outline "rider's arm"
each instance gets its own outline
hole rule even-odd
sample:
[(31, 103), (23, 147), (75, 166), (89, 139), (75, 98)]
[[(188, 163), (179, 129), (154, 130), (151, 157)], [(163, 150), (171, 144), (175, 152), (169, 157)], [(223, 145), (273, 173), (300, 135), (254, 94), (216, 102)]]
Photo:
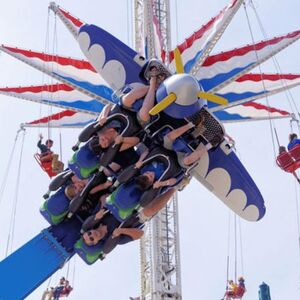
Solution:
[(147, 147), (142, 153), (140, 156), (138, 161), (136, 162), (135, 167), (135, 168), (139, 169), (142, 165), (142, 163), (149, 153), (149, 149)]
[(142, 106), (138, 113), (139, 116), (142, 121), (147, 122), (148, 122), (150, 118), (149, 111), (153, 108), (155, 99), (156, 89), (156, 77), (151, 77), (150, 82), (150, 86), (146, 95)]
[(132, 240), (136, 240), (141, 238), (143, 235), (143, 230), (136, 228), (118, 228), (114, 230), (113, 235), (114, 238), (119, 236), (121, 235), (125, 235), (129, 236)]
[(144, 98), (147, 93), (149, 89), (149, 86), (141, 86), (143, 87), (136, 88), (132, 90), (127, 94), (125, 94), (122, 98), (122, 104), (127, 107), (132, 107), (132, 106), (136, 100), (143, 98)]
[(94, 194), (99, 191), (106, 189), (112, 185), (112, 182), (108, 180), (104, 183), (100, 184), (93, 188), (90, 192), (90, 194)]
[(122, 140), (122, 144), (120, 150), (121, 151), (122, 151), (126, 150), (135, 146), (140, 142), (139, 138), (135, 137), (123, 137)]
[(171, 141), (175, 141), (175, 139), (179, 137), (185, 133), (189, 130), (194, 127), (193, 123), (190, 122), (178, 128), (173, 130), (167, 134), (167, 136)]
[(153, 186), (154, 188), (158, 188), (162, 187), (171, 186), (175, 184), (176, 184), (177, 181), (176, 178), (170, 178), (170, 179), (162, 181), (156, 181)]
[(43, 150), (42, 139), (43, 138), (40, 138), (37, 144), (37, 147), (42, 151)]
[(99, 122), (101, 126), (106, 122), (106, 119), (108, 115), (111, 110), (112, 104), (106, 104), (102, 111), (101, 112), (98, 118), (98, 122)]

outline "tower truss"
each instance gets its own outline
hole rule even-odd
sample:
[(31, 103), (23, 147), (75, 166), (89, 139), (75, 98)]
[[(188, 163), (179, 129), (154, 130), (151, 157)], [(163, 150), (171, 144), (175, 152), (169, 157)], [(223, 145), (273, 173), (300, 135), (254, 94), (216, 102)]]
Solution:
[[(145, 234), (141, 241), (140, 246), (141, 276), (141, 300), (155, 300), (182, 299), (179, 239), (178, 210), (177, 193), (166, 207), (149, 222), (145, 228)], [(163, 57), (163, 53), (168, 53), (171, 47), (170, 20), (170, 11), (169, 0), (134, 0), (135, 47), (137, 51), (144, 54), (148, 58), (158, 57), (159, 58)], [(159, 31), (159, 42), (154, 36)]]

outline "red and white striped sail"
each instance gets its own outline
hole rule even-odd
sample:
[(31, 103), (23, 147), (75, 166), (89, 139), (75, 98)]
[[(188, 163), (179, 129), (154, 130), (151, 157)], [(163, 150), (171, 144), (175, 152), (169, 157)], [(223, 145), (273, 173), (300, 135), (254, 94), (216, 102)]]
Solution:
[(0, 94), (13, 97), (18, 98), (25, 100), (58, 107), (66, 109), (71, 109), (75, 111), (80, 111), (87, 112), (93, 114), (97, 114), (103, 109), (103, 104), (96, 100), (64, 84), (56, 83), (58, 84), (46, 85), (35, 86), (15, 87), (10, 87), (0, 88)]
[(249, 71), (273, 56), (296, 41), (300, 38), (300, 30), (285, 35), (260, 42), (253, 45), (249, 45), (210, 56), (205, 60), (202, 66), (197, 73), (196, 77), (200, 82), (205, 90), (206, 91), (217, 92), (222, 88)]
[(67, 11), (61, 7), (57, 5), (53, 2), (51, 2), (49, 6), (49, 7), (52, 11), (58, 15), (58, 16), (69, 30), (71, 32), (74, 37), (77, 37), (79, 29), (85, 22), (72, 15)]
[[(215, 45), (220, 38), (232, 19), (233, 17), (240, 7), (244, 0), (231, 0), (229, 4), (217, 15), (190, 36), (181, 44), (177, 46), (181, 54), (184, 66), (185, 72), (190, 74), (195, 75), (200, 67)], [(174, 51), (169, 52), (170, 67), (175, 71)]]
[[(222, 96), (228, 100), (228, 105), (225, 107), (229, 107), (256, 100), (264, 97), (273, 95), (282, 92), (300, 85), (300, 74), (253, 74), (249, 73), (244, 75), (228, 85), (222, 88), (218, 91), (218, 95)], [(216, 106), (214, 107), (210, 107), (212, 111), (217, 111), (225, 108), (221, 106)]]
[(273, 119), (290, 118), (291, 114), (289, 112), (275, 108), (266, 106), (262, 104), (254, 102), (250, 102), (244, 104), (225, 109), (225, 110), (213, 112), (222, 122), (233, 123), (245, 121), (257, 121)]
[(73, 58), (55, 55), (23, 49), (1, 45), (0, 50), (35, 68), (56, 79), (88, 95), (97, 99), (106, 104), (106, 103), (110, 102), (112, 91), (104, 80), (87, 61)]
[(47, 117), (42, 118), (34, 121), (22, 124), (21, 126), (26, 127), (49, 127), (54, 128), (52, 127), (65, 128), (80, 128), (84, 126), (94, 120), (95, 120), (95, 116), (85, 113), (75, 112), (70, 110), (67, 110), (60, 112)]

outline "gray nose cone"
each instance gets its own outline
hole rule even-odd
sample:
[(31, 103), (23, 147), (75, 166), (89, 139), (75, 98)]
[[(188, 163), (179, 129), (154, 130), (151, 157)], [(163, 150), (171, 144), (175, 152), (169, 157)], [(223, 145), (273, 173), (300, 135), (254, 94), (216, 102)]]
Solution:
[(172, 92), (176, 94), (177, 98), (176, 100), (176, 104), (183, 105), (190, 105), (196, 102), (198, 99), (197, 93), (201, 90), (198, 83), (196, 79), (192, 76), (188, 74), (176, 74), (164, 80), (164, 84), (166, 88), (168, 94), (172, 93)]

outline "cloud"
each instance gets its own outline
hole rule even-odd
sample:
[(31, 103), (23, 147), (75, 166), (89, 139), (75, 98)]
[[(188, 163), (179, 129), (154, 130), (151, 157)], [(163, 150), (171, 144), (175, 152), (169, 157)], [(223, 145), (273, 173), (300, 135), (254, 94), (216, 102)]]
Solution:
[(110, 86), (112, 88), (116, 90), (120, 89), (125, 85), (126, 79), (126, 72), (125, 68), (121, 62), (116, 60), (110, 60), (106, 62), (106, 54), (104, 48), (100, 44), (96, 44), (91, 45), (90, 37), (87, 32), (81, 32), (78, 37), (78, 42), (83, 52), (93, 66), (96, 70)]
[(260, 215), (259, 210), (255, 205), (250, 205), (246, 207), (247, 203), (247, 196), (243, 190), (239, 189), (234, 189), (230, 191), (232, 183), (230, 174), (223, 168), (216, 168), (212, 169), (209, 173), (207, 173), (209, 165), (209, 157), (206, 153), (201, 159), (198, 166), (195, 169), (193, 175), (212, 192), (225, 204), (232, 210), (245, 220), (252, 221), (257, 221)]

